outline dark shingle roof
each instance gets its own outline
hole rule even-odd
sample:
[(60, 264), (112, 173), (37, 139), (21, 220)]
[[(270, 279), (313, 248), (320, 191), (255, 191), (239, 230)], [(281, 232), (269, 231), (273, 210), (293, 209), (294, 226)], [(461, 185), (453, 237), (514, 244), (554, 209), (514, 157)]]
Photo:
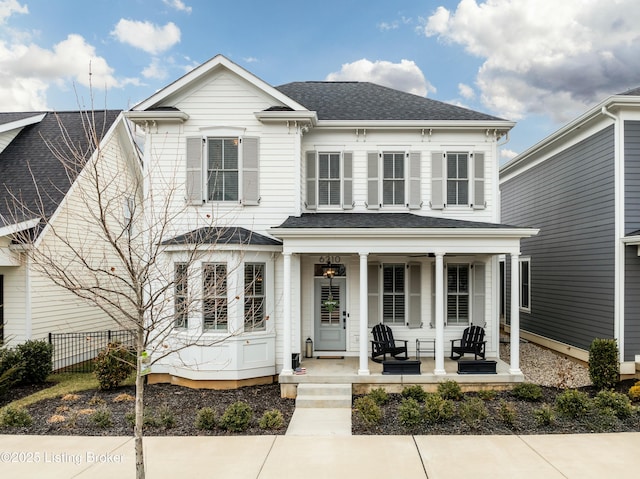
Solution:
[(319, 120), (432, 120), (503, 120), (499, 118), (449, 104), (367, 82), (295, 82), (275, 87), (281, 92), (311, 111), (316, 111)]
[(497, 229), (514, 228), (514, 226), (499, 224), (450, 219), (438, 217), (422, 216), (409, 213), (304, 213), (300, 216), (290, 216), (277, 228), (387, 228), (391, 229), (398, 228), (492, 228)]
[(640, 96), (640, 87), (637, 87), (626, 91), (622, 93), (619, 94), (621, 95), (636, 96)]
[(265, 246), (279, 246), (283, 243), (279, 241), (241, 227), (204, 227), (165, 241), (161, 244), (168, 245), (209, 244), (217, 244)]
[[(69, 171), (51, 151), (52, 146), (70, 157), (69, 147), (65, 146), (64, 135), (68, 136), (69, 142), (88, 159), (94, 150), (94, 146), (88, 143), (83, 117), (86, 112), (54, 112), (0, 113), (0, 125), (21, 119), (46, 113), (41, 122), (25, 126), (15, 138), (0, 153), (0, 226), (34, 218), (27, 212), (17, 213), (8, 190), (21, 199), (20, 203), (35, 211), (40, 211), (38, 198), (42, 199), (42, 208), (47, 217), (54, 212), (75, 179), (77, 172)], [(119, 110), (94, 111), (95, 127), (101, 139), (119, 115)], [(34, 186), (34, 178), (38, 185)], [(63, 127), (65, 133), (60, 132)]]

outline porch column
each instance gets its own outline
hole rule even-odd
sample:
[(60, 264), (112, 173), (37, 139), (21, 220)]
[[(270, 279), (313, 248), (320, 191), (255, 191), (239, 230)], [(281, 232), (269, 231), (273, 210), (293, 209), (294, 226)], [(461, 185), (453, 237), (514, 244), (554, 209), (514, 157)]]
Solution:
[(283, 367), (281, 373), (283, 375), (293, 375), (292, 362), (291, 332), (292, 330), (291, 307), (291, 253), (283, 253), (284, 263), (283, 268), (284, 278), (283, 285), (284, 289), (283, 293), (284, 311), (283, 342)]
[(368, 267), (368, 253), (360, 253), (360, 312), (359, 335), (359, 366), (358, 375), (369, 375), (368, 362)]
[(519, 365), (519, 296), (520, 292), (519, 275), (519, 253), (511, 253), (511, 302), (510, 343), (510, 365), (509, 374), (522, 374)]
[(444, 366), (444, 287), (443, 283), (444, 267), (444, 253), (438, 252), (435, 255), (435, 327), (436, 331), (435, 350), (435, 364), (434, 375), (445, 375), (446, 373)]

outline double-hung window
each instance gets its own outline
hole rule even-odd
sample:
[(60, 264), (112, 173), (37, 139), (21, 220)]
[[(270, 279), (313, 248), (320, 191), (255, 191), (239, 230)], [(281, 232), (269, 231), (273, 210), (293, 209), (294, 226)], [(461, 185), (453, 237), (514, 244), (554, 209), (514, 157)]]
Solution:
[(485, 194), (485, 184), (484, 180), (485, 172), (484, 152), (448, 151), (432, 153), (431, 170), (431, 198), (430, 205), (432, 209), (443, 209), (449, 207), (457, 207), (464, 206), (476, 209), (486, 209)]
[(382, 301), (383, 323), (394, 323), (405, 324), (405, 264), (384, 264), (382, 270), (383, 270), (382, 291)]
[(353, 209), (353, 189), (352, 184), (353, 156), (352, 152), (326, 151), (307, 151), (305, 167), (306, 171), (306, 199), (305, 204), (306, 208), (311, 210), (320, 209)]
[(186, 199), (190, 204), (199, 205), (209, 202), (229, 202), (240, 203), (244, 205), (258, 205), (260, 200), (259, 189), (259, 139), (254, 137), (238, 136), (231, 135), (236, 129), (212, 129), (219, 133), (229, 133), (230, 135), (192, 137), (186, 139)]
[(265, 284), (264, 279), (265, 263), (246, 263), (244, 269), (244, 284), (245, 288), (244, 309), (244, 331), (262, 331), (266, 329), (265, 319)]
[(177, 328), (188, 328), (188, 284), (187, 263), (174, 263), (174, 326)]
[(446, 305), (447, 309), (446, 316), (447, 320), (447, 324), (468, 324), (470, 321), (470, 270), (468, 264), (447, 264), (447, 301)]
[(526, 312), (530, 312), (531, 286), (530, 263), (530, 258), (526, 257), (521, 257), (519, 263), (520, 272), (519, 273), (520, 290), (519, 305), (520, 309)]
[(228, 328), (228, 312), (227, 289), (227, 268), (225, 263), (204, 263), (202, 272), (203, 280), (203, 327), (205, 331), (226, 331)]
[(386, 152), (382, 154), (383, 163), (382, 198), (382, 206), (395, 205), (404, 205), (405, 201), (405, 156), (404, 152)]
[(421, 152), (393, 151), (367, 152), (367, 198), (366, 205), (368, 209), (392, 208), (396, 209), (400, 207), (412, 209), (420, 209), (422, 205), (421, 196)]

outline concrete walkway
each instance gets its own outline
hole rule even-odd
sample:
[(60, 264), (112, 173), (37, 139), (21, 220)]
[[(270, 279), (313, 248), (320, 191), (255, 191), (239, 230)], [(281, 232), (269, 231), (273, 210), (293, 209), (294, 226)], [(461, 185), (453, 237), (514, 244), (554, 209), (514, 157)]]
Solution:
[[(144, 439), (148, 478), (203, 477), (243, 479), (282, 479), (302, 477), (306, 479), (380, 477), (411, 479), (434, 479), (468, 477), (476, 479), (561, 478), (589, 479), (614, 478), (636, 478), (638, 473), (635, 463), (640, 444), (640, 433), (616, 433), (610, 434), (508, 436), (306, 436), (300, 435), (221, 437), (148, 437)], [(135, 467), (133, 438), (127, 437), (28, 436), (0, 435), (0, 478), (84, 478), (89, 479), (134, 478)]]

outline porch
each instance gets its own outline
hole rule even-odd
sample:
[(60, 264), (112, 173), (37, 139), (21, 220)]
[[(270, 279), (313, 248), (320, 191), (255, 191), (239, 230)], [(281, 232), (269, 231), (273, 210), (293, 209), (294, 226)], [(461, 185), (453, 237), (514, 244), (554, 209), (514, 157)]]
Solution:
[(458, 374), (458, 362), (466, 359), (457, 361), (445, 358), (444, 363), (445, 374), (435, 374), (436, 361), (432, 358), (420, 358), (420, 366), (421, 374), (383, 374), (383, 365), (368, 359), (368, 367), (370, 374), (366, 375), (358, 374), (359, 364), (359, 357), (346, 356), (342, 358), (304, 358), (300, 366), (306, 368), (306, 373), (300, 375), (280, 374), (278, 379), (283, 397), (295, 398), (298, 384), (306, 383), (313, 384), (352, 384), (352, 394), (364, 394), (373, 389), (381, 387), (392, 393), (400, 393), (404, 387), (412, 385), (421, 385), (427, 392), (435, 392), (438, 383), (448, 380), (453, 380), (460, 384), (463, 391), (487, 389), (508, 389), (516, 383), (524, 381), (524, 375), (520, 372), (515, 374), (511, 372), (509, 364), (496, 357), (487, 357), (487, 360), (496, 361), (496, 374)]

